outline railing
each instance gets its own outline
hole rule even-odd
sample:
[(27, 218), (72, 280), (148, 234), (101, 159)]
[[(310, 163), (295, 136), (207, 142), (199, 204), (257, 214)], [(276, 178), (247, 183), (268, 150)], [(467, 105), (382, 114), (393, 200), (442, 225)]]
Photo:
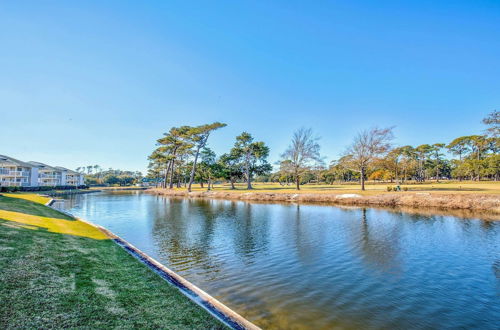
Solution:
[(39, 182), (39, 186), (57, 186), (61, 185), (61, 183), (58, 179), (57, 181), (43, 181)]
[(48, 179), (60, 179), (61, 177), (60, 175), (56, 175), (44, 174), (39, 174), (39, 178)]
[(80, 180), (80, 178), (78, 177), (66, 177), (66, 181), (70, 181), (79, 182)]
[(0, 175), (9, 176), (25, 177), (29, 177), (30, 176), (30, 172), (24, 171), (11, 171), (2, 169), (1, 171), (0, 169)]
[(13, 171), (11, 172), (15, 172), (11, 174), (15, 174), (17, 176), (29, 177), (30, 176), (30, 172), (26, 171)]

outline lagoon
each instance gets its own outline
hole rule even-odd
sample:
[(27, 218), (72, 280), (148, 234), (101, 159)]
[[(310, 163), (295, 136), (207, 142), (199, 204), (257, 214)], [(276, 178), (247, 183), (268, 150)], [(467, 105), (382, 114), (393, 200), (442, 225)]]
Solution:
[(103, 192), (91, 194), (67, 196), (67, 200), (55, 205), (78, 216), (107, 228), (158, 260), (257, 325), (267, 329), (310, 329), (403, 328), (412, 329), (435, 328), (471, 328), (496, 329), (500, 321), (500, 222), (437, 215), (433, 216), (367, 208), (344, 208), (322, 205), (270, 204), (235, 201), (173, 198), (152, 195), (141, 192)]

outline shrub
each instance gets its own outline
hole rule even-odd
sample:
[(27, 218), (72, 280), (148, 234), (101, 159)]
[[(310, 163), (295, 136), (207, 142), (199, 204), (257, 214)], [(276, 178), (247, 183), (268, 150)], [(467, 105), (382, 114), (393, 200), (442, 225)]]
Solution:
[(15, 192), (19, 191), (28, 192), (41, 192), (55, 190), (61, 190), (82, 189), (86, 189), (90, 188), (86, 185), (81, 185), (76, 187), (74, 186), (46, 186), (26, 187), (8, 186), (4, 186), (0, 187), (0, 192)]
[(389, 192), (393, 190), (394, 189), (390, 186), (387, 186), (387, 191), (389, 191)]
[(403, 189), (402, 187), (403, 191), (407, 191), (410, 189), (407, 187), (403, 187)]

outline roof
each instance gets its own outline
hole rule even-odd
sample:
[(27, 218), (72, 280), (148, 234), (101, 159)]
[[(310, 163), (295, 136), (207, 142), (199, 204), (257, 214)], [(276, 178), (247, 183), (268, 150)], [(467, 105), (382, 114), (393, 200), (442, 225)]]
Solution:
[(38, 167), (40, 169), (45, 170), (60, 171), (60, 169), (58, 169), (55, 167), (53, 167), (43, 163), (32, 161), (30, 161), (27, 163), (32, 165), (30, 166)]
[(27, 167), (33, 167), (33, 164), (28, 163), (9, 157), (4, 155), (0, 155), (0, 164), (4, 164), (20, 166)]
[(81, 174), (81, 173), (65, 168), (60, 166), (56, 166), (56, 169), (63, 171), (65, 171), (71, 174)]

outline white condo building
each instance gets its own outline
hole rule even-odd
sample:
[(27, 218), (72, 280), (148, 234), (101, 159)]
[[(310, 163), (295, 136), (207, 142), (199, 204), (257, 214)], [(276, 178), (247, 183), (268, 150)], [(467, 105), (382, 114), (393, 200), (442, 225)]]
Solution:
[(57, 166), (56, 169), (60, 170), (63, 184), (61, 185), (76, 186), (84, 185), (84, 178), (83, 174), (71, 170), (63, 167)]
[(0, 155), (0, 186), (15, 186), (19, 187), (38, 186), (38, 169), (32, 165), (4, 155)]
[(4, 155), (0, 155), (0, 186), (32, 187), (43, 186), (80, 186), (84, 184), (84, 175), (75, 171), (70, 170), (66, 168), (58, 166), (54, 167), (43, 163), (33, 161), (25, 162)]
[(38, 162), (32, 161), (27, 162), (33, 166), (38, 168), (38, 186), (63, 186), (62, 175), (62, 171), (54, 167)]

